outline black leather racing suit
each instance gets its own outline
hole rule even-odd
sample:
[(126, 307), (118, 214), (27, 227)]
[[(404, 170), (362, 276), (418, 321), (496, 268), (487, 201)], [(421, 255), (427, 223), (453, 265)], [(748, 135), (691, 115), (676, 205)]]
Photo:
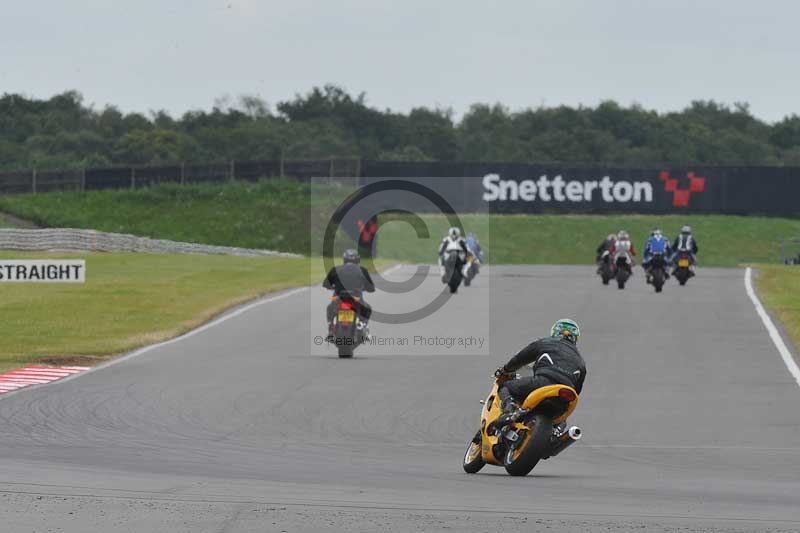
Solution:
[(499, 388), (498, 393), (504, 405), (512, 398), (518, 403), (523, 402), (530, 392), (544, 386), (556, 384), (564, 384), (572, 387), (580, 394), (586, 375), (586, 368), (585, 363), (576, 346), (569, 341), (561, 338), (547, 337), (534, 341), (514, 356), (502, 368), (510, 374), (525, 365), (533, 363), (533, 375), (507, 381)]
[[(699, 249), (693, 234), (681, 233), (674, 240), (672, 248), (673, 256), (671, 260), (676, 264), (678, 256), (681, 252), (689, 252), (690, 256), (691, 264), (696, 264), (696, 255)], [(677, 264), (675, 266), (677, 269)]]
[[(366, 302), (363, 297), (363, 292), (375, 292), (375, 286), (368, 271), (357, 263), (347, 263), (334, 267), (329, 271), (323, 283), (323, 287), (331, 290), (342, 299), (351, 299), (361, 297), (358, 313), (364, 321), (368, 321), (371, 315), (372, 308)], [(327, 319), (329, 326), (333, 320), (334, 303), (330, 302), (327, 308)]]
[(616, 241), (612, 239), (605, 239), (598, 247), (596, 251), (596, 262), (599, 262), (602, 258), (604, 252), (610, 251), (611, 247)]

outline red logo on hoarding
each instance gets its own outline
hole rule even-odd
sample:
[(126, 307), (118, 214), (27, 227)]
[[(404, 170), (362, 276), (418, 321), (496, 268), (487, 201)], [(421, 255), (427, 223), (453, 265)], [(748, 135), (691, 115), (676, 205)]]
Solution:
[(687, 207), (692, 193), (699, 193), (704, 191), (705, 187), (705, 177), (696, 176), (694, 172), (688, 172), (687, 175), (689, 182), (688, 188), (683, 189), (679, 188), (679, 180), (675, 178), (671, 178), (668, 171), (660, 171), (659, 179), (665, 182), (665, 191), (673, 193), (673, 200), (672, 205), (675, 207)]

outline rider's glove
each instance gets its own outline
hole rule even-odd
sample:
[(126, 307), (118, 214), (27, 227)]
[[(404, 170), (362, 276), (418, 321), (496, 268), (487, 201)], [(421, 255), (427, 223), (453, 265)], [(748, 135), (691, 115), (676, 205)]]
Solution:
[(497, 368), (494, 372), (494, 376), (497, 378), (508, 378), (514, 374), (506, 370), (504, 365), (502, 366)]

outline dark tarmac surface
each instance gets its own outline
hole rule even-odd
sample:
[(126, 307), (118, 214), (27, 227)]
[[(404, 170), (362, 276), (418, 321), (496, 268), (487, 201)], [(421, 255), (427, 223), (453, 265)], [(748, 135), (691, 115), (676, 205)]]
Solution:
[[(800, 531), (800, 389), (787, 371), (744, 290), (742, 270), (704, 269), (683, 288), (670, 280), (662, 294), (655, 294), (638, 273), (624, 291), (602, 286), (590, 267), (490, 267), (425, 321), (408, 324), (373, 324), (375, 344), (359, 348), (353, 360), (339, 360), (332, 348), (315, 345), (313, 336), (322, 335), (327, 292), (315, 287), (257, 307), (192, 336), (70, 380), (28, 390), (0, 399), (0, 521), (3, 531), (194, 531)], [(502, 469), (487, 466), (477, 475), (464, 474), (459, 463), (480, 418), (479, 402), (491, 387), (491, 372), (530, 340), (547, 333), (553, 320), (567, 315), (580, 321), (588, 376), (581, 402), (571, 420), (584, 429), (584, 439), (558, 457), (542, 462), (526, 478), (510, 478)], [(408, 294), (377, 293), (369, 299), (377, 310), (394, 313), (415, 310), (433, 299), (442, 286), (433, 274)], [(410, 277), (415, 267), (403, 267), (388, 277), (397, 280)]]

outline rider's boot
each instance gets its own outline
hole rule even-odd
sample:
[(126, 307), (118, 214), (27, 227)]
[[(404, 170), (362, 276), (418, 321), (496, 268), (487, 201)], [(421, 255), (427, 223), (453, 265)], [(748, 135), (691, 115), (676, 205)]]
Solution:
[(520, 410), (520, 406), (517, 403), (513, 398), (508, 398), (501, 401), (501, 407), (503, 414), (498, 418), (499, 428), (505, 425), (512, 420), (513, 416)]

